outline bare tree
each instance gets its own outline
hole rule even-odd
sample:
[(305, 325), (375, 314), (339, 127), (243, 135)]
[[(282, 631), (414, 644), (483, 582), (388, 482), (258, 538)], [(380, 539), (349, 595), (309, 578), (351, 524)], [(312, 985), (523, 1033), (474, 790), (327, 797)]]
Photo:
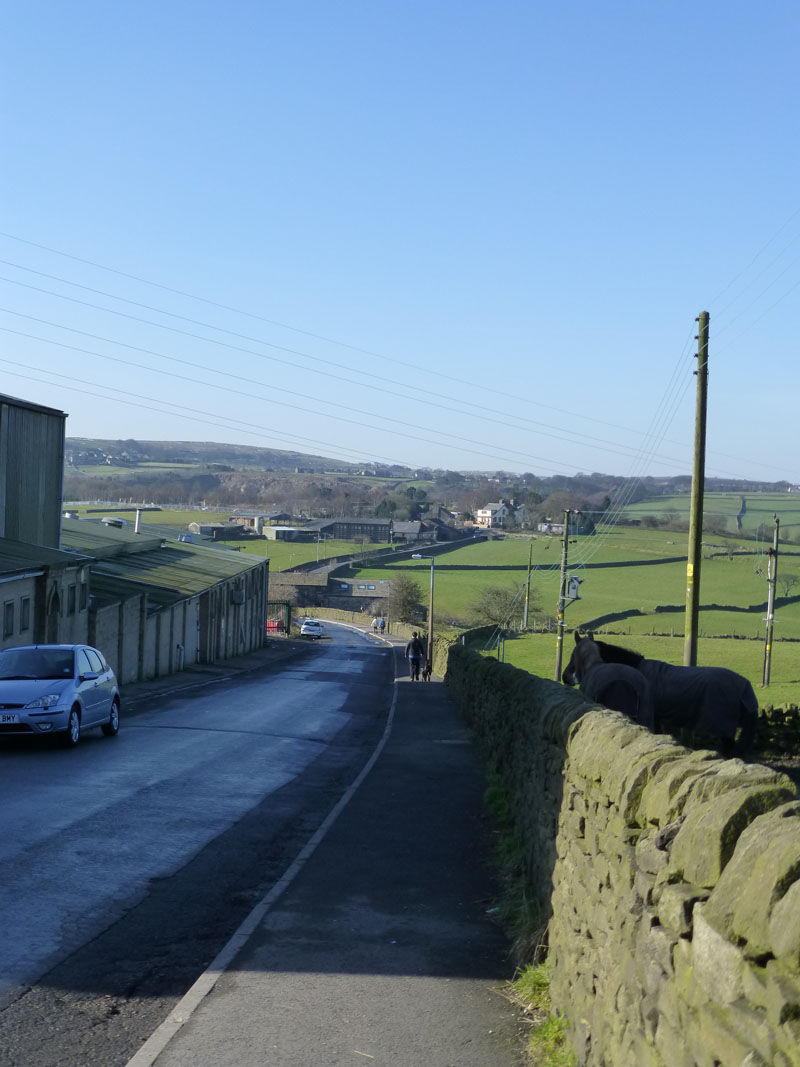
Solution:
[(498, 626), (505, 627), (509, 626), (512, 618), (519, 621), (523, 615), (524, 597), (524, 585), (514, 585), (506, 587), (487, 586), (482, 589), (478, 599), (470, 608), (478, 620), (483, 623), (491, 623)]
[(800, 582), (800, 578), (796, 573), (779, 573), (775, 579), (782, 592), (783, 596), (788, 596), (790, 592)]

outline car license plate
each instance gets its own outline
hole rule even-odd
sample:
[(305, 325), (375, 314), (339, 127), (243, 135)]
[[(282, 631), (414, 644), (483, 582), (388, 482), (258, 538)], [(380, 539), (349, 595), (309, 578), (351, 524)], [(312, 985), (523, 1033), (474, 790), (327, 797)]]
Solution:
[(18, 714), (10, 713), (0, 713), (0, 725), (5, 724), (18, 724), (20, 721)]

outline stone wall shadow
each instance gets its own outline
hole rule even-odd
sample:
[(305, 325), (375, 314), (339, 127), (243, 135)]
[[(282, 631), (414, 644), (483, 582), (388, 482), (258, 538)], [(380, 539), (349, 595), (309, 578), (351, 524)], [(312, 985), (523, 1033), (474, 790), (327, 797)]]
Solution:
[(525, 848), (527, 872), (534, 895), (541, 928), (545, 929), (552, 912), (553, 874), (557, 859), (556, 844), (564, 794), (564, 773), (570, 729), (590, 708), (579, 693), (563, 685), (534, 675), (455, 645), (451, 648), (445, 681), (457, 706), (475, 733), (488, 765), (499, 775), (508, 792), (516, 831)]

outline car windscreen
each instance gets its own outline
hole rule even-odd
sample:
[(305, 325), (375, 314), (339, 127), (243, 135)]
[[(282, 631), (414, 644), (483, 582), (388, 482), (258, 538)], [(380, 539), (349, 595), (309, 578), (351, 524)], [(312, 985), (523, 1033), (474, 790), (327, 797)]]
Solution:
[(74, 656), (72, 650), (25, 648), (23, 649), (9, 649), (0, 651), (0, 680), (25, 679), (63, 679), (72, 677), (74, 670)]

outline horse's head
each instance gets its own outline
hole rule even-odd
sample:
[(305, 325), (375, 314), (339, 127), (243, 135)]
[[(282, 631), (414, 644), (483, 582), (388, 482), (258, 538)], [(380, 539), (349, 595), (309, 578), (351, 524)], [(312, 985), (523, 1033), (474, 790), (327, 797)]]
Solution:
[(581, 635), (577, 629), (574, 633), (575, 647), (568, 663), (562, 674), (562, 683), (573, 686), (579, 685), (588, 668), (594, 663), (600, 661), (602, 657), (592, 634)]

